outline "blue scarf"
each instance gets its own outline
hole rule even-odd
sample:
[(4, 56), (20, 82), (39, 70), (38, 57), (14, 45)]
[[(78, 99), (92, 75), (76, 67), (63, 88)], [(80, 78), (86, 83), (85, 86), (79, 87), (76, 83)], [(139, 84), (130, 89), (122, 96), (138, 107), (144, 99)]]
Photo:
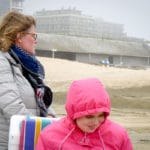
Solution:
[(39, 107), (40, 111), (40, 116), (42, 116), (46, 117), (48, 112), (47, 108), (49, 107), (52, 102), (52, 98), (53, 94), (50, 88), (44, 84), (43, 80), (45, 76), (44, 68), (40, 62), (36, 59), (35, 55), (32, 55), (23, 50), (19, 47), (15, 45), (13, 45), (10, 50), (9, 52), (12, 57), (19, 63), (20, 63), (23, 69), (23, 74), (26, 78), (31, 84), (31, 85), (34, 89), (36, 98), (36, 101)]
[(23, 65), (26, 69), (40, 77), (40, 78), (44, 79), (45, 75), (45, 73), (43, 65), (36, 59), (35, 55), (32, 55), (19, 47), (15, 45), (14, 44), (11, 48), (11, 49), (15, 54), (18, 58), (21, 63), (21, 65)]

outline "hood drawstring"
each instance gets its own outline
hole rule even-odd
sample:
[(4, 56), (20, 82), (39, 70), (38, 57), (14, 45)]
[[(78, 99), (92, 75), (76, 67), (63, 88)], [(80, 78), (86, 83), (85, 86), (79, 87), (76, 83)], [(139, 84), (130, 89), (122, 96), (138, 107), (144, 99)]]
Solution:
[(106, 150), (104, 142), (102, 137), (100, 133), (100, 131), (98, 131), (99, 136), (100, 140), (100, 141), (102, 144), (102, 146), (103, 150)]
[(57, 150), (61, 150), (62, 148), (63, 143), (64, 144), (67, 139), (72, 133), (75, 129), (75, 127), (73, 128), (72, 129), (64, 138), (61, 142), (59, 146), (59, 149)]
[[(75, 129), (75, 127), (73, 128), (72, 129), (64, 138), (61, 142), (58, 149), (59, 150), (63, 149), (62, 148), (63, 143), (64, 144), (67, 139), (72, 133)], [(104, 142), (100, 133), (100, 131), (98, 131), (99, 136), (100, 140), (100, 141), (102, 145), (103, 150), (106, 150)], [(86, 141), (86, 132), (85, 134), (81, 142)]]
[(89, 143), (89, 139), (87, 139), (87, 133), (84, 133), (84, 136), (80, 142), (80, 144), (86, 143), (87, 145)]

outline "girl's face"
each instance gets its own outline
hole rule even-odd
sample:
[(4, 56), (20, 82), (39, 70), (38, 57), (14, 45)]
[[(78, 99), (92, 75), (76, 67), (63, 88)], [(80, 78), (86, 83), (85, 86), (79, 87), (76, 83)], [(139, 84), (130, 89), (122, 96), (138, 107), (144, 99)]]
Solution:
[(35, 27), (34, 25), (27, 31), (22, 33), (18, 33), (16, 43), (17, 47), (18, 46), (24, 50), (31, 54), (35, 54), (35, 47), (37, 43), (37, 33), (35, 31)]
[(98, 113), (97, 113), (84, 116), (76, 119), (76, 123), (79, 128), (84, 132), (91, 133), (95, 131), (101, 124), (104, 120), (105, 118), (105, 114), (102, 112)]

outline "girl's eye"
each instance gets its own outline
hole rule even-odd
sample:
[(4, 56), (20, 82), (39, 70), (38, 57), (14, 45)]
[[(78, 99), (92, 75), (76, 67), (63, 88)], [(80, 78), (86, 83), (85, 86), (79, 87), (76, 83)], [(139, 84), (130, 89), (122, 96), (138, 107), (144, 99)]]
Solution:
[(104, 117), (104, 113), (99, 115), (100, 119), (102, 117)]
[(93, 118), (93, 116), (89, 115), (87, 115), (86, 118), (91, 119), (89, 118)]

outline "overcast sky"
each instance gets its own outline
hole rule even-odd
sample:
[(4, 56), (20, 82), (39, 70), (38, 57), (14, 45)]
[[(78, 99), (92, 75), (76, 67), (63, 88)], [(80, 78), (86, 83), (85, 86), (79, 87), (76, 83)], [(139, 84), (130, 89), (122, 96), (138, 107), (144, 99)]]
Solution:
[(29, 14), (33, 14), (35, 11), (44, 9), (47, 10), (54, 10), (63, 8), (65, 9), (70, 8), (74, 8), (74, 6), (77, 10), (81, 10), (83, 14), (88, 15), (95, 17), (103, 18), (106, 21), (122, 24), (124, 25), (124, 29), (128, 36), (138, 37), (139, 38), (143, 38), (147, 40), (150, 40), (150, 0), (25, 0), (24, 5), (24, 12)]

